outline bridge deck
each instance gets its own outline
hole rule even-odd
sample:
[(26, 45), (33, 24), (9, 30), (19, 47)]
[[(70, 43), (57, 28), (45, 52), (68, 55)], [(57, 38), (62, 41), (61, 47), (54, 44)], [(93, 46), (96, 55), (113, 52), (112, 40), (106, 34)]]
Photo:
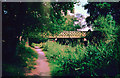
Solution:
[(86, 36), (86, 32), (74, 31), (65, 31), (61, 32), (59, 35), (55, 35), (53, 36), (49, 35), (48, 38), (78, 38), (85, 37)]

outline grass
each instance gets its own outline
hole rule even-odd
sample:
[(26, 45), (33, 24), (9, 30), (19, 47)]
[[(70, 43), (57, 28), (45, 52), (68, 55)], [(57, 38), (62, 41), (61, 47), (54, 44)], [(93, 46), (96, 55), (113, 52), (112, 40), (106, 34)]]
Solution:
[(7, 75), (12, 76), (23, 76), (24, 75), (23, 72), (22, 68), (19, 67), (19, 66), (11, 64), (3, 64), (3, 67), (4, 71), (2, 72), (6, 73), (6, 76), (9, 76)]
[[(81, 45), (77, 45), (76, 47), (67, 46), (65, 45), (61, 45), (55, 42), (46, 42), (43, 46), (43, 47), (46, 52), (45, 51), (46, 57), (47, 57), (50, 64), (51, 72), (52, 76), (100, 76), (101, 74), (100, 75), (99, 69), (106, 70), (110, 70), (106, 72), (112, 71), (108, 68), (117, 58), (118, 60), (118, 55), (116, 59), (114, 56), (115, 55), (117, 55), (117, 50), (116, 52), (115, 47), (114, 45), (116, 44), (110, 43), (112, 44), (111, 46), (109, 42), (109, 44), (105, 44), (104, 42), (100, 42), (99, 45), (90, 45), (89, 43), (87, 47)], [(107, 74), (105, 71), (102, 75), (103, 77), (104, 75), (104, 74), (108, 76), (111, 75), (116, 75), (116, 73), (114, 74), (110, 73), (112, 74)], [(117, 72), (117, 69), (116, 70)]]
[(36, 46), (40, 48), (42, 47), (42, 43), (39, 44), (33, 43), (31, 45), (34, 49)]
[(9, 76), (14, 78), (15, 76), (15, 78), (19, 77), (17, 78), (25, 76), (24, 73), (26, 72), (25, 69), (26, 67), (28, 71), (29, 70), (30, 70), (34, 69), (34, 65), (36, 65), (35, 61), (37, 60), (38, 56), (37, 52), (36, 52), (24, 42), (21, 42), (21, 43), (17, 45), (16, 50), (16, 56), (15, 60), (17, 60), (13, 63), (15, 64), (10, 64), (4, 63), (3, 66), (4, 71), (3, 69), (4, 75), (5, 73), (7, 77), (9, 74)]
[[(19, 44), (17, 48), (19, 58), (21, 62), (21, 64), (29, 69), (35, 68), (33, 67), (35, 64), (35, 62), (38, 57), (37, 51), (36, 53), (31, 47), (26, 47), (25, 45), (21, 44)], [(22, 48), (22, 52), (21, 50)]]

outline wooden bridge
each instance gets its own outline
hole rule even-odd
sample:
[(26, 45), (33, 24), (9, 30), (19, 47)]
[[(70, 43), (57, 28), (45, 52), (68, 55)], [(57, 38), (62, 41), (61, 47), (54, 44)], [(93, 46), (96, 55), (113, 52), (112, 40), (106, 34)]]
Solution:
[[(46, 38), (50, 38), (47, 40), (52, 41), (56, 41), (62, 44), (74, 44), (72, 43), (76, 44), (74, 43), (78, 44), (76, 43), (82, 43), (86, 42), (85, 38), (88, 33), (87, 31), (65, 31), (61, 32), (61, 33), (57, 35), (53, 35), (49, 33), (49, 35), (46, 35), (46, 33), (41, 35), (44, 35), (41, 37)], [(30, 45), (32, 42), (36, 42), (36, 40), (35, 40), (31, 37), (30, 39), (29, 37)], [(39, 42), (38, 40), (37, 42)]]
[(84, 43), (85, 41), (86, 43), (85, 38), (87, 34), (87, 32), (83, 31), (64, 31), (60, 33), (60, 34), (52, 36), (53, 35), (49, 35), (48, 37), (50, 41), (53, 40), (59, 42), (61, 44), (67, 44), (65, 45), (72, 44), (72, 46), (74, 42), (75, 45), (79, 43)]
[(86, 36), (86, 32), (84, 31), (64, 31), (62, 32), (58, 35), (53, 35), (55, 36), (49, 35), (48, 37), (49, 39), (53, 38), (51, 39), (56, 38), (82, 38)]

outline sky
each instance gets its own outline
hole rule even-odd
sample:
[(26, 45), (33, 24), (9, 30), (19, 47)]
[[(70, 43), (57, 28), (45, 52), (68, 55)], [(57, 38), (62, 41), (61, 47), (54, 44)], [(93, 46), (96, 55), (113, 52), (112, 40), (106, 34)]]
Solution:
[(80, 2), (79, 1), (80, 5), (79, 6), (76, 4), (74, 4), (75, 11), (75, 15), (77, 13), (81, 13), (81, 14), (86, 16), (89, 15), (91, 15), (87, 13), (87, 9), (85, 10), (83, 6), (88, 3), (87, 0), (79, 0)]

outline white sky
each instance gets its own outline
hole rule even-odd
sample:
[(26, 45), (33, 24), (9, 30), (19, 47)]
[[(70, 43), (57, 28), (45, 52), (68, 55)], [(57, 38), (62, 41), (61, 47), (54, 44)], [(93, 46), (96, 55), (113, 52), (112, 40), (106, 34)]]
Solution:
[(84, 7), (81, 7), (89, 2), (86, 1), (88, 0), (78, 0), (80, 1), (80, 5), (79, 6), (76, 4), (74, 4), (75, 11), (75, 15), (77, 13), (81, 13), (81, 14), (86, 16), (87, 15), (91, 15), (87, 13), (87, 8), (85, 11)]

